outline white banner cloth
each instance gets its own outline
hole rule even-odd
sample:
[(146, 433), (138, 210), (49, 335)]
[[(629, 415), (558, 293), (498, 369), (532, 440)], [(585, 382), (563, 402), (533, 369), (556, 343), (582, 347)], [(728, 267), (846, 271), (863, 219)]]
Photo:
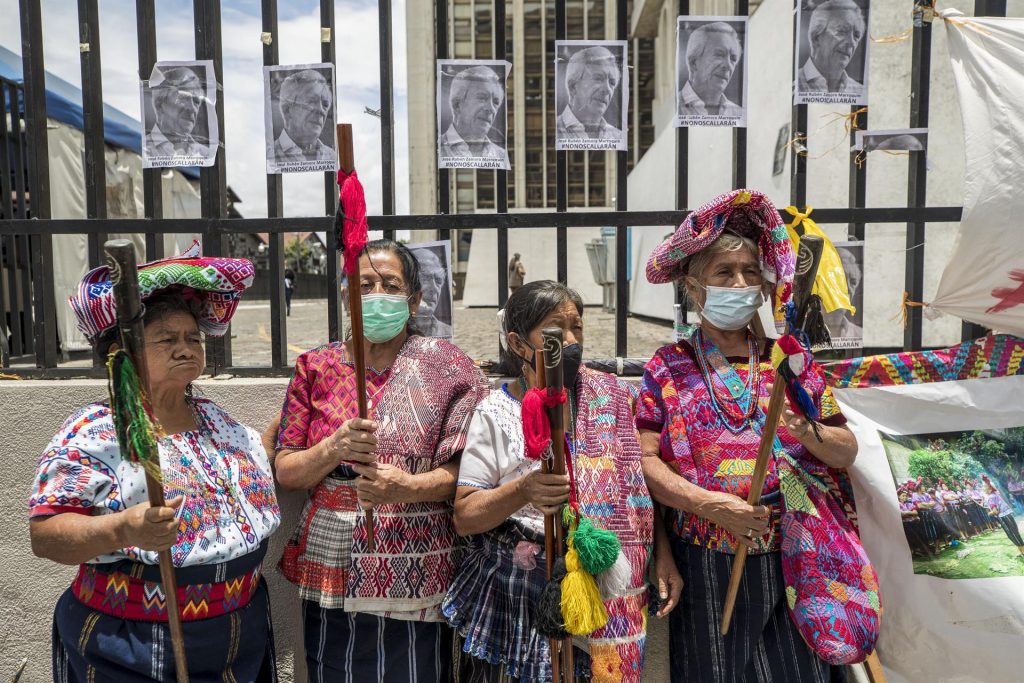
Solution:
[(965, 187), (963, 215), (956, 244), (930, 307), (1002, 332), (1024, 336), (1024, 233), (1020, 218), (1024, 211), (1024, 197), (1019, 189), (1024, 185), (1024, 18), (965, 18), (956, 9), (941, 12), (947, 31), (950, 60), (960, 102), (965, 138)]
[[(950, 683), (1021, 681), (1024, 673), (1024, 575), (974, 579), (949, 579), (914, 573), (911, 551), (903, 527), (893, 475), (879, 431), (900, 435), (915, 435), (1024, 426), (1024, 376), (1005, 377), (871, 388), (835, 389), (835, 394), (859, 441), (859, 457), (850, 472), (855, 490), (862, 541), (879, 575), (884, 610), (878, 651), (890, 683), (917, 683), (923, 681)], [(1002, 531), (995, 530), (991, 537), (1001, 538)]]

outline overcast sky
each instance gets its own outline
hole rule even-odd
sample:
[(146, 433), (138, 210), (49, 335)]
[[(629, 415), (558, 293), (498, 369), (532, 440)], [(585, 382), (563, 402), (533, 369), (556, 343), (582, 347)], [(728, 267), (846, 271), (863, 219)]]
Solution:
[[(238, 209), (247, 217), (266, 217), (266, 197), (260, 0), (225, 0), (222, 4), (224, 129), (228, 183), (243, 200)], [(380, 108), (377, 0), (336, 0), (337, 121), (354, 124), (356, 166), (366, 190), (369, 214), (381, 213), (381, 165), (379, 120), (363, 112), (365, 107)], [(140, 108), (135, 3), (124, 0), (99, 0), (100, 30), (104, 101), (140, 121)], [(74, 84), (81, 86), (76, 0), (45, 0), (42, 4), (46, 70)], [(279, 0), (279, 55), (281, 65), (320, 62), (319, 0)], [(393, 0), (396, 190), (398, 214), (408, 211), (405, 0)], [(157, 0), (157, 54), (160, 61), (195, 59), (192, 4), (178, 0)], [(324, 214), (323, 176), (319, 173), (284, 174), (284, 208), (286, 216), (312, 216)], [(20, 55), (21, 44), (18, 0), (0, 0), (0, 38), (0, 44)]]

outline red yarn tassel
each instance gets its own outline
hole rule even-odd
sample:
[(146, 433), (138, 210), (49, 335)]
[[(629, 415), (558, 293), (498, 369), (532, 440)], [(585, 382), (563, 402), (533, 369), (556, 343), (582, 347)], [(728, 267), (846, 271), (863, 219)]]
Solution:
[(358, 270), (358, 259), (368, 241), (368, 224), (366, 218), (366, 207), (364, 191), (356, 172), (353, 168), (352, 173), (347, 173), (343, 170), (339, 170), (337, 174), (338, 184), (340, 188), (340, 209), (343, 215), (342, 241), (344, 262), (343, 268), (345, 273), (350, 276), (356, 274)]
[(551, 445), (551, 430), (546, 409), (566, 403), (567, 397), (564, 389), (558, 393), (553, 392), (548, 389), (532, 388), (525, 393), (522, 402), (522, 415), (526, 457), (533, 460), (539, 460)]

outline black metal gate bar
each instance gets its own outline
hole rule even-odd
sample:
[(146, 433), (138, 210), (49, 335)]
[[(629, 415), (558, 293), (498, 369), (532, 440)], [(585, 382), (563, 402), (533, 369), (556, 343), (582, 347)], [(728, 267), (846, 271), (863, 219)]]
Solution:
[[(339, 257), (339, 242), (341, 235), (336, 233), (333, 227), (333, 220), (338, 207), (339, 190), (336, 173), (326, 171), (324, 175), (325, 189), (325, 213), (331, 227), (326, 228), (327, 238), (327, 252), (326, 256), (328, 327), (328, 337), (331, 342), (339, 341), (342, 337), (342, 318), (340, 290), (342, 279)], [(337, 81), (337, 71), (335, 55), (335, 17), (333, 0), (320, 0), (321, 51), (321, 62), (334, 64)]]
[[(271, 368), (287, 367), (287, 322), (283, 289), (280, 285), (284, 279), (284, 233), (268, 233), (269, 275), (273, 283), (269, 289), (271, 337)], [(279, 64), (279, 44), (277, 0), (262, 0), (262, 31), (270, 40), (263, 40), (263, 66), (273, 66)], [(268, 218), (279, 218), (283, 216), (283, 181), (281, 173), (267, 174), (267, 210)]]
[[(148, 80), (157, 58), (154, 0), (136, 0), (139, 76), (140, 80)], [(149, 219), (159, 219), (163, 217), (162, 191), (162, 168), (143, 168), (142, 173), (143, 184), (144, 216)], [(146, 232), (146, 260), (156, 260), (164, 257), (164, 241), (162, 235)]]
[[(675, 176), (676, 180), (675, 199), (675, 208), (679, 211), (683, 211), (689, 205), (688, 190), (689, 164), (689, 127), (678, 127), (676, 131), (676, 153)], [(688, 322), (688, 306), (685, 287), (680, 286), (674, 286), (674, 302), (681, 306), (681, 314), (683, 323)], [(688, 16), (690, 11), (690, 0), (678, 0), (678, 16)], [(674, 105), (677, 114), (679, 105), (678, 100)], [(677, 74), (673, 73), (673, 83), (677, 80)], [(675, 27), (678, 34), (678, 20)]]
[[(615, 226), (616, 259), (615, 352), (616, 357), (626, 357), (628, 345), (627, 328), (627, 320), (629, 313), (629, 280), (627, 276), (629, 265), (628, 261), (630, 232), (629, 224), (617, 222)], [(615, 202), (617, 212), (627, 212), (627, 202), (628, 150), (616, 151), (616, 193)], [(626, 41), (624, 57), (629, 64), (629, 48), (631, 44), (628, 40), (629, 28), (629, 15), (627, 11), (627, 0), (616, 0), (616, 23), (617, 39)], [(637, 120), (633, 125), (640, 125)], [(633, 276), (640, 277), (639, 272)]]
[[(448, 0), (435, 0), (435, 51), (436, 59), (441, 60), (448, 58)], [(437, 168), (437, 214), (451, 214), (449, 169)], [(435, 92), (439, 93), (441, 86), (440, 82), (435, 82)], [(437, 127), (440, 131), (440, 120), (437, 120)], [(435, 65), (435, 75), (440, 79)], [(432, 229), (431, 225), (425, 229)], [(435, 156), (437, 151), (435, 145)], [(436, 161), (435, 166), (439, 165)]]
[[(915, 8), (912, 51), (910, 119), (909, 124), (911, 128), (928, 127), (928, 111), (930, 95), (931, 39), (931, 21), (917, 21), (923, 16), (925, 0), (918, 0), (919, 6)], [(923, 298), (925, 224), (915, 219), (907, 224), (906, 243), (905, 290), (910, 300), (920, 302)], [(908, 172), (908, 196), (907, 203), (909, 207), (920, 208), (926, 205), (926, 183), (927, 179), (926, 156), (925, 151), (911, 151)], [(904, 350), (908, 351), (921, 348), (923, 319), (921, 307), (907, 307), (907, 324), (904, 333)]]
[[(51, 218), (49, 170), (48, 164), (47, 115), (45, 92), (45, 73), (40, 0), (20, 0), (25, 113), (31, 196), (31, 215), (39, 221)], [(32, 286), (34, 309), (33, 333), (37, 367), (50, 367), (57, 364), (57, 341), (53, 270), (48, 262), (52, 259), (52, 235), (42, 232), (31, 239)]]
[[(497, 235), (498, 289), (498, 307), (503, 308), (508, 298), (509, 258), (508, 232), (507, 228), (499, 228)], [(494, 24), (494, 46), (493, 53), (496, 60), (506, 60), (507, 56), (506, 29), (506, 0), (494, 0), (493, 20)], [(496, 209), (498, 213), (508, 213), (508, 170), (498, 168), (495, 172), (495, 189)], [(507, 88), (505, 101), (506, 111), (509, 104)], [(506, 151), (509, 135), (506, 124)], [(513, 75), (518, 78), (523, 75)]]
[[(224, 103), (222, 46), (220, 0), (192, 0), (195, 22), (195, 45), (196, 59), (213, 61), (217, 92), (215, 109), (218, 125), (218, 138), (209, 142), (218, 146), (214, 166), (200, 168), (201, 209), (202, 216), (208, 218), (226, 218), (226, 152), (224, 144)], [(207, 363), (216, 375), (222, 368), (232, 366), (230, 334), (230, 327), (225, 336), (207, 339)], [(202, 234), (204, 256), (226, 256), (224, 233), (204, 230)]]
[[(866, 206), (866, 191), (867, 155), (852, 149), (857, 129), (868, 130), (869, 113), (867, 107), (863, 107), (863, 111), (855, 116), (851, 125), (850, 137), (849, 141), (851, 145), (849, 175), (848, 204), (849, 208), (858, 208)], [(852, 240), (865, 240), (865, 226), (863, 222), (849, 222), (848, 227), (848, 238)], [(862, 108), (857, 105), (851, 105), (851, 116)]]
[[(12, 333), (12, 344), (7, 344), (8, 329), (8, 313), (12, 322), (19, 316), (15, 295), (15, 267), (14, 238), (5, 236), (0, 244), (3, 252), (0, 256), (0, 338), (0, 347), (3, 351), (3, 356), (0, 360), (0, 366), (7, 368), (11, 362), (9, 356), (13, 346), (13, 340), (17, 338)], [(9, 143), (7, 127), (7, 101), (6, 97), (7, 89), (5, 80), (0, 79), (0, 217), (9, 218), (13, 212)], [(16, 103), (11, 109), (11, 121), (16, 124), (19, 120)], [(5, 274), (10, 286), (3, 292)]]
[[(367, 218), (371, 230), (438, 230), (444, 232), (455, 230), (513, 228), (551, 228), (560, 223), (569, 228), (610, 226), (627, 222), (633, 226), (661, 226), (676, 227), (690, 210), (668, 210), (633, 210), (624, 217), (614, 210), (559, 213), (546, 212), (542, 213), (472, 214), (371, 216)], [(304, 230), (326, 231), (333, 228), (334, 217), (316, 216), (312, 217), (260, 218), (170, 218), (154, 221), (143, 219), (117, 219), (116, 228), (122, 232), (143, 232), (150, 230), (163, 234), (199, 231), (219, 232), (225, 234), (250, 234), (256, 232), (286, 233)], [(961, 219), (962, 207), (933, 206), (920, 208), (895, 206), (862, 208), (814, 208), (814, 218), (821, 223), (901, 223), (916, 221), (926, 223), (957, 222)], [(52, 219), (44, 223), (34, 220), (0, 219), (0, 234), (36, 235), (41, 234), (84, 234), (106, 230), (107, 223), (69, 219)], [(787, 220), (792, 219), (788, 214), (780, 213)]]
[[(380, 119), (382, 178), (382, 214), (393, 215), (395, 211), (394, 101), (392, 52), (393, 48), (392, 33), (393, 29), (391, 0), (378, 0), (379, 32), (380, 90)], [(389, 230), (384, 232), (384, 238), (394, 239), (394, 231)]]
[[(568, 198), (567, 158), (568, 152), (564, 150), (556, 150), (555, 154), (556, 176), (556, 213), (563, 214), (567, 212)], [(567, 226), (559, 219), (555, 224), (556, 230), (556, 275), (558, 282), (568, 283), (567, 262)], [(565, 40), (567, 36), (566, 0), (556, 0), (555, 7), (555, 41)], [(553, 87), (548, 109), (552, 118), (557, 118), (556, 94)], [(553, 64), (558, 58), (557, 50), (554, 51), (555, 59), (548, 62)], [(546, 206), (547, 188), (544, 188)], [(547, 117), (544, 124), (547, 128)], [(546, 14), (542, 20), (546, 22)]]
[[(107, 218), (104, 123), (99, 21), (98, 17), (97, 0), (79, 0), (78, 4), (83, 117), (84, 173), (87, 218)], [(106, 234), (98, 233), (88, 235), (88, 256), (90, 269), (100, 265), (102, 258), (102, 245), (106, 240)]]
[[(746, 126), (733, 128), (733, 189), (740, 189), (747, 187), (747, 143), (748, 131)], [(736, 0), (736, 16), (749, 17), (749, 0)], [(744, 82), (744, 99), (743, 106), (749, 111), (749, 80)], [(750, 78), (749, 69), (744, 75), (745, 80)], [(749, 35), (749, 25), (747, 25), (745, 35)], [(745, 49), (747, 45), (740, 45), (740, 49)], [(747, 59), (746, 54), (742, 58)]]

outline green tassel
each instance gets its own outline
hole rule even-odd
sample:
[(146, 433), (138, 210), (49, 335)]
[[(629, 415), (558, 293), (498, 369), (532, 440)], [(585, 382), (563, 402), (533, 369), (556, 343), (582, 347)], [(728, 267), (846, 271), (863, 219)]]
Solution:
[(139, 377), (128, 354), (120, 349), (109, 354), (107, 363), (111, 412), (123, 458), (131, 463), (141, 465), (150, 477), (161, 482), (162, 474), (159, 461), (158, 440), (159, 428), (153, 417)]
[(573, 543), (579, 555), (580, 562), (585, 570), (593, 576), (605, 571), (613, 565), (619, 555), (621, 548), (619, 540), (613, 532), (596, 527), (586, 516), (580, 515), (577, 527), (572, 535)]

